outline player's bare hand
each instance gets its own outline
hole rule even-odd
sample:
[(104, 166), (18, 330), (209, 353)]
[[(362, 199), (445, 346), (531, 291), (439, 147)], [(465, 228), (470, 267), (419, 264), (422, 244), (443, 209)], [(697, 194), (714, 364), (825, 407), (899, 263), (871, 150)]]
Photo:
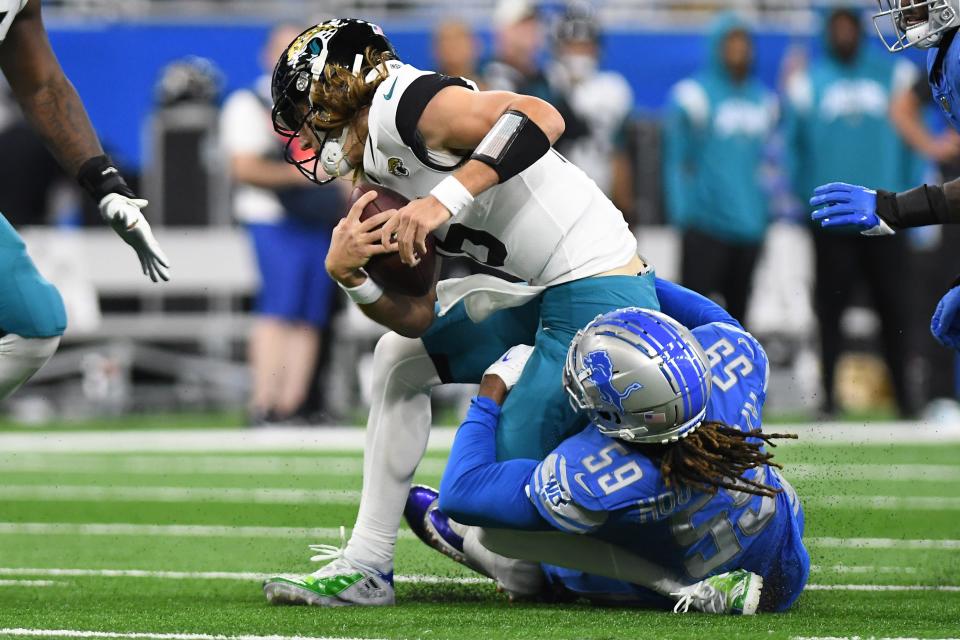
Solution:
[(331, 277), (347, 286), (357, 286), (366, 278), (359, 270), (374, 256), (392, 252), (396, 250), (380, 244), (381, 235), (378, 227), (388, 220), (391, 212), (381, 212), (361, 221), (360, 217), (365, 207), (377, 197), (376, 191), (369, 191), (356, 201), (346, 216), (339, 221), (332, 233), (331, 244), (327, 254), (325, 266)]
[(427, 253), (426, 240), (427, 235), (438, 228), (451, 217), (450, 211), (433, 196), (428, 196), (410, 202), (405, 206), (393, 213), (381, 230), (381, 242), (385, 247), (399, 251), (402, 262), (410, 267), (418, 264), (421, 256)]

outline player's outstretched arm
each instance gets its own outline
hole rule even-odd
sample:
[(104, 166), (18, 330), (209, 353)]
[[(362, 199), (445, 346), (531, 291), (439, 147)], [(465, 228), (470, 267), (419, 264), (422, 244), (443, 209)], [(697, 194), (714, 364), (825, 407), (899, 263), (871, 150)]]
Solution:
[(372, 257), (395, 251), (381, 245), (379, 227), (389, 216), (391, 212), (381, 212), (361, 222), (360, 216), (364, 208), (378, 196), (374, 190), (365, 194), (355, 202), (346, 216), (334, 228), (325, 264), (328, 273), (358, 305), (362, 312), (376, 322), (405, 337), (417, 338), (423, 335), (431, 325), (435, 316), (435, 288), (419, 298), (384, 291), (369, 278), (363, 268)]
[(809, 204), (817, 209), (810, 216), (824, 228), (858, 229), (863, 235), (890, 235), (901, 229), (937, 224), (960, 224), (960, 178), (941, 185), (923, 185), (900, 193), (896, 193), (839, 182), (822, 185), (815, 189)]
[(66, 172), (77, 177), (80, 183), (96, 201), (105, 220), (138, 254), (143, 272), (153, 280), (168, 280), (169, 262), (154, 238), (148, 223), (140, 211), (148, 202), (137, 198), (103, 151), (76, 90), (64, 74), (51, 48), (43, 25), (39, 0), (31, 0), (12, 24), (5, 40), (0, 46), (0, 66), (26, 116)]
[(482, 192), (517, 175), (542, 157), (564, 131), (564, 121), (558, 111), (546, 102), (534, 97), (499, 91), (477, 92), (452, 85), (439, 91), (426, 106), (418, 122), (417, 129), (428, 148), (463, 154), (472, 152), (470, 160), (434, 188), (427, 197), (414, 200), (394, 214), (381, 231), (383, 244), (398, 250), (404, 263), (410, 265), (418, 263), (417, 253), (426, 254), (425, 237), (468, 205)]
[(536, 530), (550, 528), (524, 492), (538, 461), (521, 459), (496, 462), (496, 430), (498, 426), (501, 406), (510, 388), (515, 384), (533, 347), (518, 345), (510, 350), (487, 370), (482, 379), (479, 391), (456, 435), (451, 453), (440, 484), (440, 510), (462, 524), (513, 529)]

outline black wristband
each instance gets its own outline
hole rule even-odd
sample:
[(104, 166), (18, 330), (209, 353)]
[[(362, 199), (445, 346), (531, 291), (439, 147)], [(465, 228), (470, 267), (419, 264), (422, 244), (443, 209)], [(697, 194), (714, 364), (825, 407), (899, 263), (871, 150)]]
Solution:
[(958, 275), (949, 286), (949, 289), (956, 288), (954, 287), (960, 286), (960, 275)]
[(877, 215), (895, 229), (901, 229), (946, 223), (949, 219), (948, 203), (942, 187), (935, 185), (922, 185), (918, 187), (895, 194), (887, 191), (877, 190)]
[(116, 193), (131, 198), (136, 198), (135, 194), (106, 154), (88, 159), (82, 164), (77, 175), (77, 179), (81, 187), (90, 195), (94, 202), (99, 203), (107, 194)]
[(549, 151), (551, 145), (545, 133), (524, 113), (514, 110), (508, 110), (502, 115), (476, 148), (470, 158), (486, 163), (498, 174), (498, 182), (502, 183), (523, 171), (538, 160)]

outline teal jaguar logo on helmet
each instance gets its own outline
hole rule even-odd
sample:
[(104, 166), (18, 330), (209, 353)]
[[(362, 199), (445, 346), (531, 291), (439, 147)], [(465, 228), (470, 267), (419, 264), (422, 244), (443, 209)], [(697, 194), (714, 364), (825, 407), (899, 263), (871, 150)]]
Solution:
[(638, 382), (633, 383), (622, 393), (615, 388), (612, 379), (614, 374), (612, 362), (609, 355), (606, 351), (593, 351), (584, 355), (583, 362), (589, 370), (589, 379), (595, 385), (600, 396), (603, 401), (615, 407), (620, 412), (624, 412), (623, 401), (635, 392), (643, 388), (642, 384)]

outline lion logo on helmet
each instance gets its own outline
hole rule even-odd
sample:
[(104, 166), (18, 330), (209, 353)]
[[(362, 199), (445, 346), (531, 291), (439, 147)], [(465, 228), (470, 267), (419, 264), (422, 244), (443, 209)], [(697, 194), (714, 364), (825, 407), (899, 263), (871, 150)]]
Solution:
[(638, 382), (633, 383), (622, 393), (615, 388), (612, 379), (614, 374), (613, 369), (613, 364), (608, 353), (602, 350), (589, 352), (583, 356), (584, 365), (589, 369), (589, 378), (597, 389), (603, 401), (616, 407), (618, 411), (624, 411), (623, 401), (635, 392), (643, 388), (642, 384)]

